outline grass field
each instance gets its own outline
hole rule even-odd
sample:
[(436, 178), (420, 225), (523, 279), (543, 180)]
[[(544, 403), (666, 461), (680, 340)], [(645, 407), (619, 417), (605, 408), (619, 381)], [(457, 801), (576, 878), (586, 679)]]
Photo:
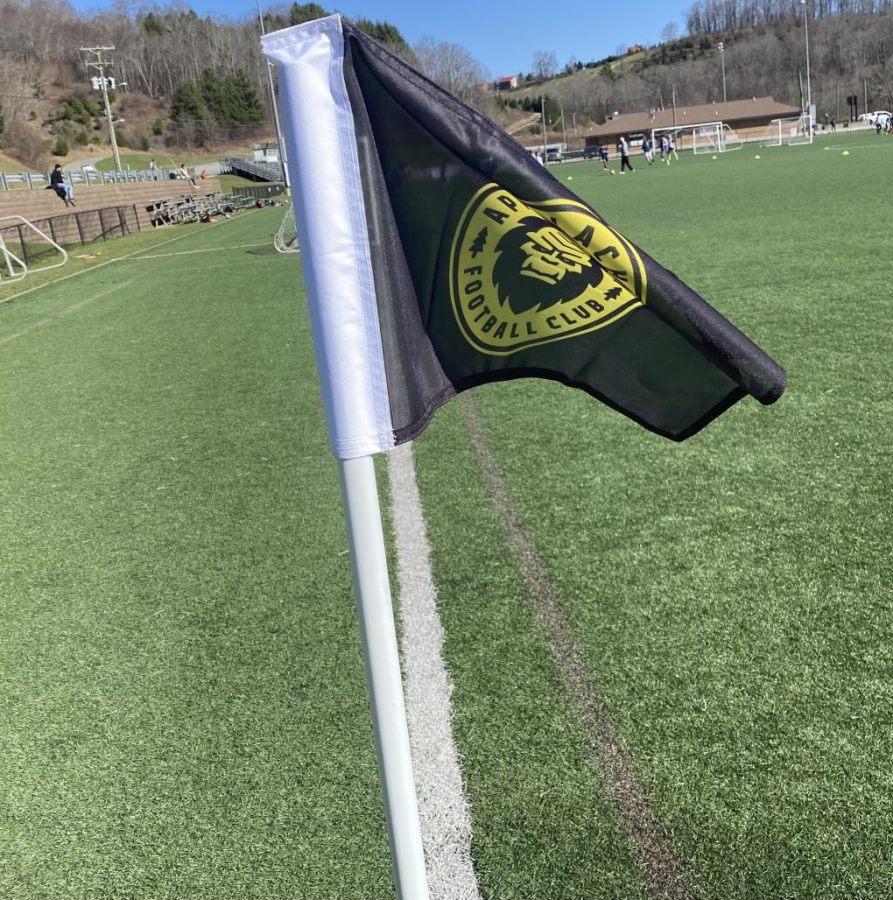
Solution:
[[(0, 310), (0, 475), (4, 548), (0, 570), (0, 896), (14, 898), (234, 898), (388, 898), (393, 894), (335, 467), (327, 451), (298, 263), (271, 249), (281, 210), (251, 212), (216, 225), (130, 238), (119, 259), (22, 295), (3, 288)], [(893, 636), (891, 324), (888, 179), (893, 141), (864, 134), (832, 137), (815, 145), (693, 157), (610, 179), (591, 162), (553, 168), (614, 225), (699, 291), (787, 368), (791, 386), (775, 407), (744, 401), (684, 445), (663, 442), (584, 395), (545, 382), (519, 381), (479, 388), (470, 395), (492, 453), (595, 685), (690, 883), (692, 895), (705, 898), (886, 898), (893, 895)], [(454, 729), (471, 806), (474, 865), (487, 900), (578, 900), (651, 897), (525, 581), (471, 435), (469, 403), (459, 400), (442, 409), (414, 447), (454, 694)]]

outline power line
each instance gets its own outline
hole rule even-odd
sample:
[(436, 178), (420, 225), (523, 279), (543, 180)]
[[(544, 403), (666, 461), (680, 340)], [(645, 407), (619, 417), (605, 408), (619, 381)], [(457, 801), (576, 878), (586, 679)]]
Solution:
[[(113, 65), (111, 61), (103, 58), (103, 54), (115, 50), (114, 46), (106, 47), (79, 48), (80, 52), (85, 54), (84, 63), (88, 69), (92, 68), (98, 70), (98, 83), (102, 92), (111, 145), (115, 162), (116, 170), (121, 171), (122, 167), (115, 134), (113, 118), (108, 95), (108, 81), (105, 75), (105, 67)], [(96, 58), (90, 59), (86, 54), (93, 54)]]

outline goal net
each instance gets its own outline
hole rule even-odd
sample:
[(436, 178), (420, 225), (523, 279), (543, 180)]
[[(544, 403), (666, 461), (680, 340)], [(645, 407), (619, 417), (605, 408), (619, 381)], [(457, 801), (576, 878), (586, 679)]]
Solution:
[(811, 118), (807, 114), (795, 117), (773, 119), (767, 128), (760, 145), (766, 147), (788, 145), (809, 144), (813, 143), (813, 131)]
[(722, 122), (716, 122), (692, 127), (691, 136), (692, 150), (694, 154), (729, 152), (729, 151), (741, 149), (743, 145), (739, 135), (729, 126)]
[(286, 211), (274, 238), (274, 246), (277, 252), (282, 253), (294, 253), (299, 252), (298, 240), (296, 228), (293, 204), (289, 201), (287, 205)]
[(65, 265), (68, 259), (68, 255), (65, 249), (30, 221), (18, 215), (0, 216), (0, 282), (10, 283), (24, 279), (29, 273), (51, 269)]

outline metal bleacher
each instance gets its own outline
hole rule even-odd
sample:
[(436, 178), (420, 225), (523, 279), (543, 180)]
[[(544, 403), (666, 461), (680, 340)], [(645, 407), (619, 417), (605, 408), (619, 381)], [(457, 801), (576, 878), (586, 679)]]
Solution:
[(284, 182), (284, 174), (281, 162), (257, 161), (247, 157), (225, 157), (220, 160), (222, 166), (227, 167), (232, 174), (252, 179), (273, 182)]
[(216, 192), (204, 196), (184, 197), (156, 201), (146, 207), (150, 223), (153, 227), (194, 222), (207, 221), (218, 215), (228, 216), (235, 211), (255, 205), (255, 200)]

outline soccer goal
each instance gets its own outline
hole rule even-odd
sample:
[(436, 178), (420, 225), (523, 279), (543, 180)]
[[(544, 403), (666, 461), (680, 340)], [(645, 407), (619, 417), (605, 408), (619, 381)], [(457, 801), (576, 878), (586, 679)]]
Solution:
[(743, 145), (741, 140), (737, 133), (726, 124), (722, 122), (715, 122), (697, 126), (692, 129), (691, 140), (692, 150), (694, 154), (727, 152), (741, 149)]
[(291, 201), (288, 201), (286, 211), (274, 238), (274, 246), (277, 252), (282, 253), (298, 253), (299, 249), (293, 205)]
[[(29, 220), (17, 215), (0, 217), (0, 282), (12, 283), (24, 279), (30, 272), (43, 271), (65, 265), (68, 259), (68, 255), (64, 248), (57, 243)], [(36, 266), (30, 263), (39, 262)]]
[(666, 136), (672, 140), (674, 147), (678, 150), (690, 144), (690, 129), (672, 126), (657, 128), (651, 130), (651, 138), (655, 154), (659, 154), (661, 137)]
[(811, 117), (807, 115), (775, 119), (771, 121), (761, 141), (761, 147), (789, 145), (809, 144), (813, 143), (813, 131)]

